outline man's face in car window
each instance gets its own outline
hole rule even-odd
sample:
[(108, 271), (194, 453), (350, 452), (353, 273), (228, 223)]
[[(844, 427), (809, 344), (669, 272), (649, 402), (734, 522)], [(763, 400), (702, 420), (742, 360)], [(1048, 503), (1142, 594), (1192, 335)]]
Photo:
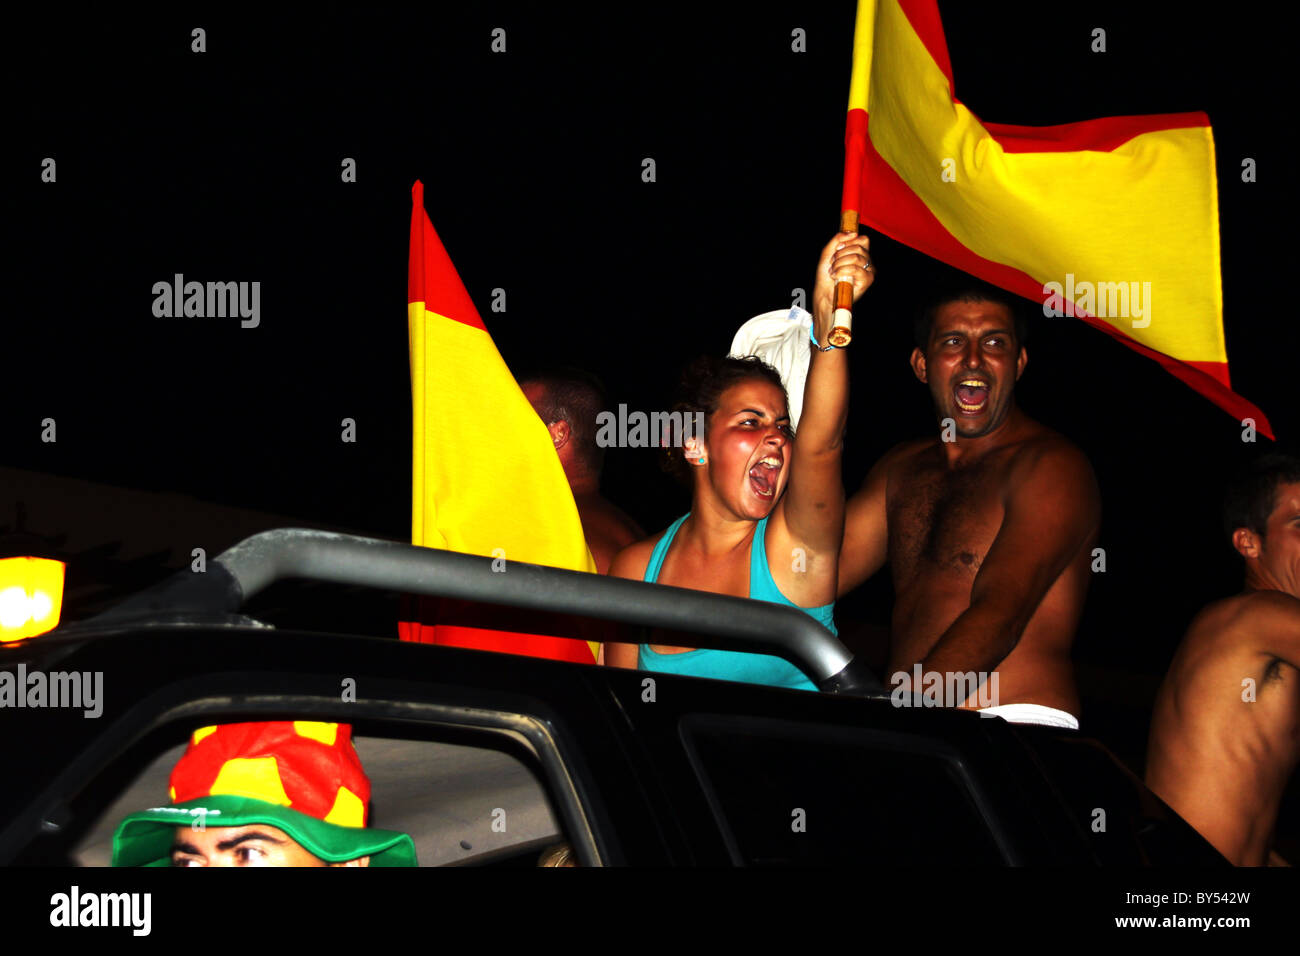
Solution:
[(369, 857), (338, 863), (327, 863), (311, 854), (280, 829), (268, 825), (254, 824), (249, 826), (208, 828), (197, 831), (189, 827), (177, 827), (171, 855), (172, 866), (281, 867), (368, 866)]

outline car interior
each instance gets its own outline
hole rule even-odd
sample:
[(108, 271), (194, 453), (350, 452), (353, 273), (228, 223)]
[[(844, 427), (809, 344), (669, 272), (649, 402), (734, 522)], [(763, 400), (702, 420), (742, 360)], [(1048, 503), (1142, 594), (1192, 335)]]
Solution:
[[(371, 723), (354, 729), (354, 742), (372, 786), (369, 826), (408, 833), (414, 839), (419, 866), (487, 865), (500, 866), (535, 866), (543, 851), (565, 841), (537, 769), (524, 749), (504, 746), (484, 735), (412, 734), (409, 725)], [(122, 818), (138, 809), (167, 804), (168, 780), (173, 767), (185, 749), (190, 728), (177, 725), (152, 733), (90, 784), (78, 800), (62, 830), (69, 831), (63, 862), (81, 866), (110, 866), (113, 833)], [(52, 863), (49, 848), (38, 856)]]

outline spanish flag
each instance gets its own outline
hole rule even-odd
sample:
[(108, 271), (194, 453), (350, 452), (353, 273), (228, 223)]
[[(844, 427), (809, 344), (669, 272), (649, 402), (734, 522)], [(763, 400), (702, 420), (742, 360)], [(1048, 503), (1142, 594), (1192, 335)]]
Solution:
[[(424, 209), (422, 182), (414, 183), (410, 243), (408, 318), (413, 416), (412, 544), (492, 557), (506, 575), (513, 561), (595, 572), (574, 499), (546, 427), (527, 400), (497, 350)], [(416, 621), (398, 624), (401, 639), (591, 663), (596, 649), (582, 640)], [(432, 602), (421, 602), (422, 613)]]
[(847, 128), (843, 210), (857, 212), (861, 222), (937, 259), (1063, 314), (1076, 316), (1147, 357), (1238, 419), (1253, 418), (1258, 431), (1273, 438), (1265, 415), (1231, 390), (1224, 339), (1214, 141), (1205, 113), (1113, 117), (1041, 128), (984, 123), (958, 100), (936, 0), (858, 0)]

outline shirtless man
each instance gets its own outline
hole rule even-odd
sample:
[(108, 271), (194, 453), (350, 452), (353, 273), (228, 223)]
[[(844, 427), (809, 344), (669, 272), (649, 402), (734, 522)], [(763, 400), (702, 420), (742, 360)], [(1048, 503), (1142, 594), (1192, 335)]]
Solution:
[(597, 383), (588, 376), (575, 370), (560, 370), (532, 375), (521, 382), (525, 396), (547, 425), (574, 497), (587, 542), (600, 574), (606, 574), (615, 554), (625, 546), (645, 536), (644, 532), (632, 518), (599, 493), (604, 450), (596, 443), (597, 417), (604, 404), (602, 391)]
[(1208, 606), (1194, 619), (1173, 660), (1155, 701), (1149, 742), (1146, 783), (1235, 866), (1284, 862), (1270, 850), (1281, 797), (1300, 756), (1300, 458), (1275, 453), (1261, 457), (1231, 484), (1225, 503), (1225, 532), (1245, 563), (1245, 591)]
[(993, 703), (1006, 719), (1076, 728), (1079, 702), (1069, 652), (1085, 597), (1100, 516), (1099, 494), (1089, 461), (1073, 444), (1017, 409), (1013, 389), (1025, 367), (1024, 330), (1006, 293), (976, 284), (969, 290), (942, 297), (918, 319), (911, 365), (917, 378), (929, 386), (941, 434), (899, 445), (882, 457), (848, 505), (838, 589), (842, 597), (889, 562), (895, 591), (887, 683), (898, 686), (897, 674), (938, 674), (947, 686), (951, 675), (974, 673), (984, 695), (943, 703), (968, 707)]

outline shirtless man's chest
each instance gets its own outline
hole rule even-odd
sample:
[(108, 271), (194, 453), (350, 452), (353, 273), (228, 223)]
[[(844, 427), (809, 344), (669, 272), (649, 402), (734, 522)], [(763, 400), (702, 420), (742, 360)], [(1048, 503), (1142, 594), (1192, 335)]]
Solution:
[(1000, 489), (1006, 454), (996, 453), (965, 467), (950, 470), (933, 450), (927, 449), (903, 461), (890, 479), (887, 502), (889, 559), (896, 597), (893, 619), (894, 658), (921, 659), (954, 618), (969, 604), (972, 583), (1001, 526), (1003, 514)]
[(890, 560), (895, 586), (900, 595), (906, 593), (919, 577), (941, 574), (968, 585), (996, 536), (1002, 517), (1000, 484), (1002, 455), (989, 456), (969, 466), (948, 470), (935, 454), (924, 452), (904, 462), (891, 478), (887, 502)]
[[(974, 581), (1003, 526), (1007, 488), (1018, 445), (999, 448), (968, 464), (950, 467), (939, 449), (930, 444), (903, 458), (890, 476), (887, 490), (888, 557), (895, 590), (889, 673), (907, 669), (926, 657), (951, 624), (970, 606)], [(1083, 551), (1045, 595), (1016, 647), (997, 666), (1002, 704), (1027, 698), (1076, 713), (1078, 706), (1069, 664), (1069, 649), (1089, 570)]]

